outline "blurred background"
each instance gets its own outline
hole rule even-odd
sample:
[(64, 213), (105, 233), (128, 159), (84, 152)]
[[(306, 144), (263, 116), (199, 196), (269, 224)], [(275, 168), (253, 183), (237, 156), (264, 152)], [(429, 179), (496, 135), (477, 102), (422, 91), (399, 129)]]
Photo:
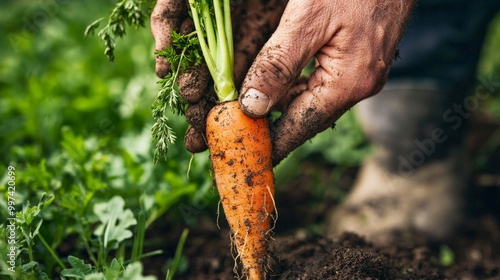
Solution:
[[(183, 133), (188, 126), (182, 117), (170, 116), (179, 141), (170, 147), (167, 162), (152, 163), (154, 144), (151, 139), (152, 120), (150, 107), (159, 89), (154, 71), (153, 39), (146, 19), (144, 28), (127, 27), (125, 37), (117, 38), (114, 63), (107, 60), (104, 46), (98, 36), (83, 37), (86, 27), (97, 19), (109, 15), (118, 1), (42, 0), (2, 0), (0, 7), (0, 145), (1, 235), (7, 236), (8, 198), (8, 166), (15, 168), (15, 207), (18, 219), (16, 271), (29, 279), (55, 279), (63, 275), (69, 278), (92, 273), (97, 274), (112, 271), (133, 275), (131, 279), (142, 279), (142, 271), (136, 275), (115, 264), (132, 264), (142, 268), (142, 260), (161, 256), (161, 278), (187, 267), (187, 260), (173, 253), (183, 239), (182, 230), (187, 227), (195, 228), (204, 218), (213, 224), (216, 218), (218, 197), (212, 186), (207, 152), (193, 156), (183, 148)], [(330, 203), (339, 203), (355, 177), (357, 167), (370, 150), (352, 112), (348, 113), (338, 121), (336, 128), (322, 133), (307, 143), (276, 168), (277, 196), (301, 182), (307, 195), (302, 197), (304, 208), (310, 209), (315, 219), (290, 224), (287, 219), (298, 219), (293, 211), (280, 210), (281, 231), (298, 226), (307, 226), (314, 232), (321, 220), (318, 216)], [(498, 162), (492, 162), (492, 155), (500, 149), (500, 134), (486, 125), (489, 135), (475, 144), (475, 171), (486, 183), (499, 185)], [(477, 75), (488, 80), (497, 90), (500, 85), (500, 19), (498, 16), (490, 28)], [(500, 96), (492, 95), (488, 101), (481, 103), (480, 116), (485, 123), (497, 124), (500, 119)], [(8, 275), (7, 245), (3, 241), (0, 245), (0, 276)], [(151, 5), (145, 2), (140, 8), (147, 15)], [(104, 20), (97, 30), (105, 26)]]

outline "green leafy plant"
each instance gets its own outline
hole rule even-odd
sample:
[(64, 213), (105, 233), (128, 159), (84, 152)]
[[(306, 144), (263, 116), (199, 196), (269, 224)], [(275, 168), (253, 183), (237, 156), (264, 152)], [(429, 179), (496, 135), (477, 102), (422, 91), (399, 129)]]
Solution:
[(149, 276), (143, 276), (142, 273), (143, 268), (141, 262), (133, 262), (126, 266), (126, 267), (115, 258), (111, 262), (110, 266), (106, 268), (104, 272), (97, 271), (93, 270), (91, 264), (85, 264), (84, 261), (73, 256), (69, 256), (68, 261), (72, 267), (62, 271), (60, 275), (67, 279), (102, 280), (155, 280), (157, 277)]
[(448, 267), (454, 264), (455, 262), (455, 255), (451, 248), (448, 246), (443, 244), (443, 245), (440, 246), (439, 257), (439, 264), (442, 266)]
[(119, 244), (125, 240), (132, 237), (132, 232), (128, 228), (138, 223), (130, 209), (123, 209), (125, 204), (124, 199), (118, 196), (115, 196), (107, 202), (99, 203), (94, 204), (93, 210), (101, 223), (95, 230), (94, 233), (98, 238), (99, 245), (100, 249), (99, 254), (99, 263), (107, 267), (107, 257), (110, 250), (117, 249)]
[(33, 248), (35, 241), (35, 237), (39, 238), (54, 259), (64, 268), (64, 265), (58, 257), (54, 251), (47, 243), (42, 235), (39, 231), (43, 221), (38, 215), (52, 203), (54, 199), (54, 195), (48, 195), (43, 193), (38, 204), (38, 205), (30, 207), (28, 203), (24, 204), (22, 211), (18, 212), (16, 216), (16, 224), (19, 228), (22, 234), (21, 238), (22, 242), (19, 243), (20, 247), (20, 252), (26, 250), (28, 254), (30, 262), (34, 262), (33, 253)]
[[(0, 10), (0, 26), (10, 40), (0, 40), (0, 46), (6, 58), (0, 66), (0, 92), (2, 99), (0, 115), (7, 121), (0, 123), (0, 153), (3, 160), (0, 164), (0, 170), (7, 170), (7, 165), (15, 166), (17, 177), (16, 208), (24, 224), (16, 232), (18, 246), (15, 273), (8, 273), (6, 261), (7, 248), (3, 238), (0, 242), (0, 278), (35, 279), (55, 279), (63, 277), (60, 273), (77, 265), (74, 258), (69, 262), (68, 255), (84, 262), (82, 268), (86, 279), (121, 279), (125, 277), (137, 279), (148, 260), (161, 254), (164, 260), (175, 253), (158, 250), (158, 244), (145, 243), (146, 232), (155, 234), (154, 223), (183, 225), (184, 221), (176, 206), (180, 203), (191, 205), (212, 188), (208, 177), (208, 161), (204, 158), (194, 161), (189, 180), (185, 174), (191, 156), (185, 153), (180, 142), (169, 153), (171, 160), (153, 164), (154, 145), (151, 140), (151, 105), (158, 89), (154, 80), (152, 47), (153, 43), (150, 32), (146, 29), (136, 30), (139, 21), (132, 22), (126, 15), (139, 8), (145, 23), (154, 1), (102, 1), (36, 2), (25, 0), (7, 1)], [(134, 219), (136, 223), (125, 228), (129, 237), (107, 235), (108, 240), (104, 241), (110, 221), (105, 224), (94, 211), (95, 206), (109, 203), (116, 196), (123, 200), (123, 210), (129, 212), (127, 221)], [(102, 45), (90, 38), (82, 39), (82, 32), (94, 16), (108, 9), (115, 13), (99, 20), (87, 30), (87, 35), (99, 33), (98, 25), (106, 27), (103, 32), (108, 32), (114, 41), (111, 47), (119, 41), (128, 48), (113, 48), (113, 56), (120, 57), (109, 65), (102, 54)], [(187, 127), (174, 113), (166, 112), (173, 133), (182, 133)], [(53, 12), (41, 23), (26, 31), (34, 16), (47, 11)], [(7, 180), (3, 171), (0, 174), (0, 192), (7, 193)], [(0, 199), (0, 213), (4, 217), (7, 212), (5, 194)], [(183, 270), (182, 253), (177, 270), (171, 262), (169, 273)], [(4, 220), (0, 222), (0, 232), (4, 237), (8, 231)], [(121, 30), (132, 36), (114, 36), (112, 32)], [(102, 236), (94, 234), (97, 227), (103, 227)], [(127, 224), (117, 219), (114, 228)], [(50, 205), (39, 203), (52, 197)], [(92, 271), (84, 270), (89, 264)], [(196, 217), (189, 220), (192, 226)]]
[(76, 257), (70, 255), (69, 257), (68, 255), (68, 261), (71, 267), (72, 268), (68, 268), (61, 271), (61, 276), (71, 279), (71, 278), (76, 279), (85, 279), (85, 275), (91, 274), (92, 270), (92, 266), (89, 264), (85, 264), (83, 260), (81, 260)]
[(123, 241), (132, 237), (132, 231), (128, 229), (133, 225), (137, 225), (138, 231), (145, 231), (145, 223), (144, 219), (140, 219), (138, 223), (130, 209), (124, 209), (125, 201), (120, 196), (115, 196), (107, 202), (96, 203), (93, 210), (101, 223), (95, 229), (94, 234), (97, 238), (97, 242), (99, 246), (98, 258), (91, 257), (94, 261), (94, 266), (75, 256), (69, 256), (68, 261), (71, 267), (61, 271), (61, 275), (69, 279), (141, 279), (148, 280), (157, 278), (150, 276), (146, 277), (142, 276), (142, 265), (139, 260), (143, 257), (150, 256), (163, 253), (159, 251), (152, 252), (146, 255), (142, 255), (142, 249), (145, 235), (141, 234), (136, 235), (134, 239), (134, 248), (140, 247), (131, 253), (133, 257), (128, 261), (124, 261), (124, 254), (120, 253), (108, 263), (108, 256), (111, 250), (118, 249), (119, 246), (123, 246)]
[(110, 61), (113, 61), (115, 57), (114, 52), (116, 38), (123, 37), (126, 33), (126, 26), (130, 25), (136, 28), (145, 26), (145, 23), (148, 17), (144, 11), (144, 6), (149, 9), (155, 1), (151, 0), (147, 1), (141, 0), (122, 0), (116, 4), (109, 16), (100, 18), (96, 20), (87, 27), (84, 33), (85, 37), (94, 33), (99, 26), (101, 22), (106, 21), (106, 26), (99, 30), (97, 34), (99, 36), (105, 47), (105, 51), (104, 52)]
[(184, 115), (186, 106), (186, 102), (180, 97), (177, 83), (179, 76), (192, 66), (197, 66), (201, 64), (202, 58), (199, 52), (199, 42), (195, 32), (187, 35), (181, 35), (172, 30), (171, 33), (172, 45), (163, 50), (157, 51), (156, 54), (161, 57), (166, 58), (173, 70), (158, 82), (161, 86), (156, 98), (151, 107), (153, 118), (155, 122), (152, 128), (152, 137), (156, 144), (156, 148), (154, 154), (154, 161), (157, 162), (162, 156), (166, 161), (169, 144), (174, 144), (176, 137), (169, 123), (169, 119), (167, 114), (170, 110), (173, 114)]

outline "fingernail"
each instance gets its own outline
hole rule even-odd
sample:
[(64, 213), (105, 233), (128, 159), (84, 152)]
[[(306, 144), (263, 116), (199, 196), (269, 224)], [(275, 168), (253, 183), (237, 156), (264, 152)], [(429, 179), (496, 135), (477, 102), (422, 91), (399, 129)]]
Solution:
[(249, 88), (243, 96), (241, 100), (241, 103), (244, 108), (244, 110), (253, 115), (260, 117), (267, 114), (270, 101), (269, 97), (265, 94), (253, 88)]

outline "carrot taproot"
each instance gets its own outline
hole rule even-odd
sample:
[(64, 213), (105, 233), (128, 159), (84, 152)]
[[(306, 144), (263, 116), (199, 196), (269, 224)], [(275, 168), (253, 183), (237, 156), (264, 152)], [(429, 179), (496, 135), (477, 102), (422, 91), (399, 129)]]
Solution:
[[(174, 113), (184, 114), (190, 123), (200, 124), (206, 115), (206, 125), (200, 125), (189, 128), (185, 139), (194, 152), (203, 150), (206, 143), (209, 150), (215, 182), (220, 195), (220, 200), (231, 231), (231, 238), (235, 248), (235, 265), (239, 260), (243, 265), (243, 272), (246, 277), (253, 280), (265, 279), (270, 262), (268, 244), (277, 213), (274, 201), (274, 181), (272, 157), (272, 147), (268, 119), (254, 119), (247, 116), (242, 112), (238, 102), (238, 91), (235, 84), (234, 73), (235, 51), (234, 51), (230, 0), (188, 0), (189, 7), (195, 32), (184, 35), (171, 31), (172, 47), (157, 53), (171, 63), (172, 73), (161, 80), (162, 87), (153, 106), (153, 115), (155, 122), (152, 129), (153, 137), (157, 140), (155, 157), (166, 153), (169, 144), (175, 140), (175, 136), (168, 125), (165, 111), (169, 106)], [(200, 53), (213, 81), (213, 88), (218, 100), (216, 105), (208, 113), (208, 109), (214, 102), (200, 99), (200, 91), (207, 86), (208, 80), (192, 81), (203, 73), (196, 74), (192, 64), (198, 67), (201, 63)], [(201, 141), (191, 142), (190, 135), (199, 140), (205, 138), (207, 142)], [(184, 102), (179, 101), (180, 91), (186, 96)], [(185, 110), (186, 102), (197, 102), (197, 105), (190, 104), (189, 108)], [(193, 85), (200, 88), (185, 94)], [(205, 129), (206, 137), (197, 137)], [(186, 78), (179, 78), (180, 73), (184, 73)]]
[(238, 101), (229, 101), (215, 106), (208, 115), (206, 133), (215, 180), (225, 215), (231, 230), (232, 241), (238, 251), (235, 258), (240, 260), (243, 265), (243, 272), (250, 279), (265, 279), (269, 259), (268, 248), (268, 243), (275, 206), (274, 201), (274, 179), (271, 155), (272, 148), (268, 122), (265, 118), (253, 119), (245, 115), (241, 110)]
[(236, 249), (235, 261), (239, 260), (243, 265), (243, 274), (252, 280), (265, 279), (269, 264), (268, 243), (272, 229), (271, 224), (275, 217), (273, 164), (271, 159), (272, 147), (268, 119), (252, 119), (243, 113), (237, 100), (238, 96), (233, 76), (234, 58), (233, 37), (230, 10), (230, 0), (189, 0), (191, 13), (201, 52), (214, 83), (214, 88), (219, 102), (208, 114), (206, 124), (206, 136), (214, 177), (226, 218), (230, 227), (232, 241)]

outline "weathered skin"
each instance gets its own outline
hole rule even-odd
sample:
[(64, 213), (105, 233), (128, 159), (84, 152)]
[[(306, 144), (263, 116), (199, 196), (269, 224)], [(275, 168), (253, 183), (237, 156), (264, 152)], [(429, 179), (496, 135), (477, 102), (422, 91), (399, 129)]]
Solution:
[[(397, 45), (403, 33), (413, 2), (405, 0), (296, 0), (289, 2), (283, 14), (279, 27), (263, 48), (255, 60), (246, 77), (241, 90), (240, 101), (243, 110), (252, 117), (263, 117), (278, 106), (286, 108), (281, 118), (273, 124), (273, 161), (276, 165), (293, 150), (318, 133), (332, 126), (341, 115), (359, 101), (375, 94), (382, 89), (395, 55)], [(306, 84), (306, 88), (298, 95), (289, 97), (297, 92), (290, 91), (304, 67), (314, 56), (316, 67)], [(289, 103), (283, 107), (284, 101)]]

